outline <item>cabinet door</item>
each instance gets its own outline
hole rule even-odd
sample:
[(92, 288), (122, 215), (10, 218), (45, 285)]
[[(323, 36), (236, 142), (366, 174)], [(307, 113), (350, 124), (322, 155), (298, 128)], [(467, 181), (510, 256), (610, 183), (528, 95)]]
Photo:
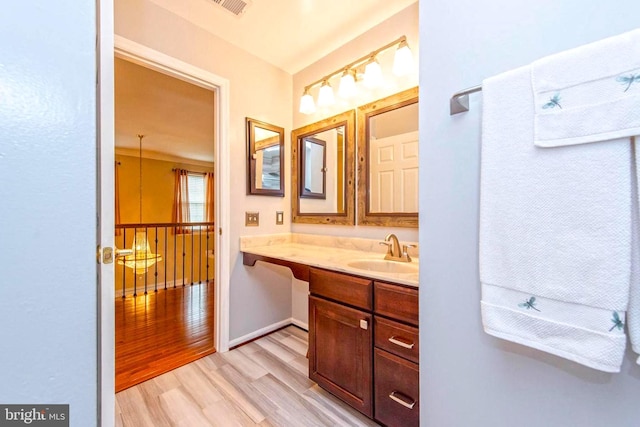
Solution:
[(372, 417), (372, 318), (371, 314), (312, 296), (309, 299), (309, 377), (325, 389), (367, 416)]

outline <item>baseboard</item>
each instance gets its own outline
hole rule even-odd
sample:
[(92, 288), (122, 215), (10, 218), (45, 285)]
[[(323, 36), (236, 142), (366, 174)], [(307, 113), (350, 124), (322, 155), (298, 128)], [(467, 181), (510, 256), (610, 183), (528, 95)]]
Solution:
[(292, 324), (295, 324), (293, 318), (288, 318), (265, 327), (245, 335), (229, 341), (229, 348), (231, 349), (240, 345), (246, 343), (255, 339), (263, 336)]
[(308, 323), (306, 323), (294, 318), (291, 318), (291, 323), (296, 326), (308, 332), (309, 330), (309, 328)]

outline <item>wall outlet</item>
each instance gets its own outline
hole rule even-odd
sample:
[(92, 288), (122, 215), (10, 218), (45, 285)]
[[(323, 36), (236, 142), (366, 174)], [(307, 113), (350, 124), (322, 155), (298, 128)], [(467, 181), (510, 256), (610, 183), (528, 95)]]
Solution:
[(245, 212), (245, 226), (259, 226), (259, 212)]
[(282, 211), (276, 211), (276, 225), (283, 225), (284, 223), (284, 212)]

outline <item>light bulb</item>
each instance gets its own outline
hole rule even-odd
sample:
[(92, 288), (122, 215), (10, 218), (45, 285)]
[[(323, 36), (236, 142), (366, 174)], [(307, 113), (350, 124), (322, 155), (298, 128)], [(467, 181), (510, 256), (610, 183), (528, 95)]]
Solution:
[(356, 86), (353, 70), (345, 70), (340, 80), (340, 86), (339, 84), (338, 94), (341, 98), (346, 99), (350, 98), (356, 95)]
[(365, 70), (364, 77), (363, 81), (365, 86), (369, 88), (374, 88), (382, 85), (383, 81), (382, 71), (380, 66), (376, 59), (372, 58), (370, 62), (366, 65)]
[(413, 60), (412, 53), (405, 40), (400, 44), (395, 54), (393, 67), (392, 70), (395, 76), (403, 76), (408, 74), (413, 71)]
[(312, 95), (306, 90), (301, 98), (300, 103), (299, 112), (303, 114), (313, 114), (316, 110), (315, 103)]
[(322, 85), (319, 91), (318, 98), (318, 105), (322, 107), (333, 105), (335, 101), (333, 90), (329, 83), (325, 80)]

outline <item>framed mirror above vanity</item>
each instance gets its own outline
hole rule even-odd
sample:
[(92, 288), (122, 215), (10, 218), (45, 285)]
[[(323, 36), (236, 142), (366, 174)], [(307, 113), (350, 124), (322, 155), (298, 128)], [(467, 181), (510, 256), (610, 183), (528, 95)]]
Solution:
[(284, 196), (284, 128), (246, 117), (247, 154), (247, 194), (253, 195)]
[(292, 221), (299, 223), (355, 225), (355, 208), (354, 204), (355, 184), (355, 111), (352, 110), (292, 131), (292, 188), (294, 192), (292, 199)]
[(369, 225), (403, 227), (418, 227), (418, 100), (418, 88), (416, 87), (364, 105), (358, 108), (358, 193), (357, 197), (359, 225)]

